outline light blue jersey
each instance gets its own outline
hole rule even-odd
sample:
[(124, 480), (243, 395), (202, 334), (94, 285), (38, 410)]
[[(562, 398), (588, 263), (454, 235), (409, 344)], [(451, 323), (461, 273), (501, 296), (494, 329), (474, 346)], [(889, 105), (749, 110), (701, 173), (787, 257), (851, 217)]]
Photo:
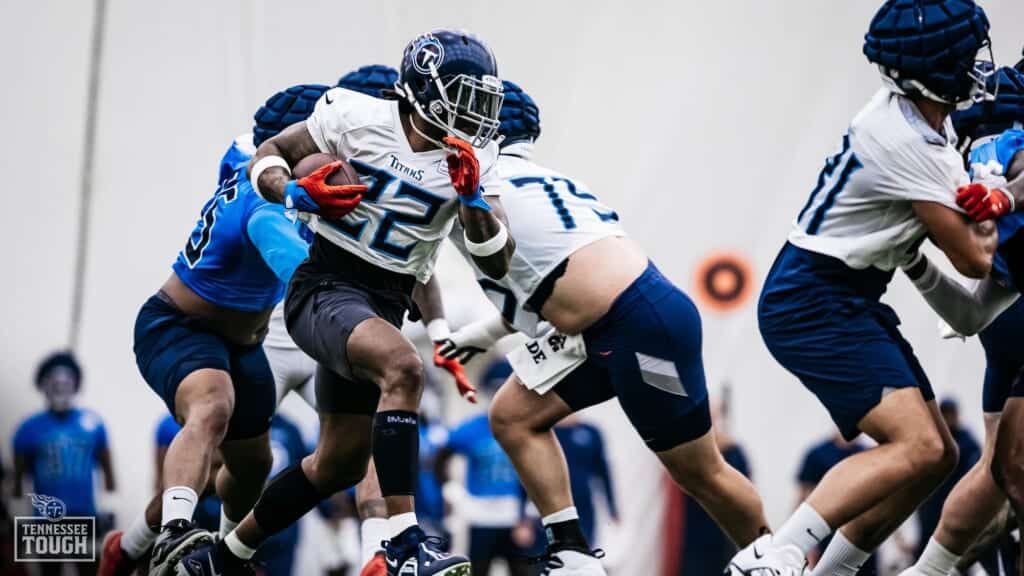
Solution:
[[(975, 148), (970, 155), (970, 163), (973, 168), (977, 164), (989, 164), (993, 162), (997, 164), (1004, 175), (1016, 153), (1024, 150), (1024, 130), (1016, 129), (1011, 129), (1006, 131), (997, 138)], [(1008, 286), (1014, 287), (1013, 276), (1009, 267), (1006, 245), (1024, 226), (1024, 212), (1016, 211), (996, 220), (1000, 246), (993, 258), (993, 274), (1003, 283)], [(1024, 271), (1017, 271), (1018, 278)]]
[(257, 311), (273, 308), (284, 297), (287, 283), (295, 269), (307, 255), (309, 242), (300, 233), (294, 221), (289, 219), (283, 206), (266, 202), (254, 190), (245, 173), (246, 167), (254, 152), (250, 136), (236, 140), (226, 152), (220, 163), (220, 185), (204, 206), (195, 228), (172, 267), (178, 277), (200, 297), (219, 306), (236, 310)]

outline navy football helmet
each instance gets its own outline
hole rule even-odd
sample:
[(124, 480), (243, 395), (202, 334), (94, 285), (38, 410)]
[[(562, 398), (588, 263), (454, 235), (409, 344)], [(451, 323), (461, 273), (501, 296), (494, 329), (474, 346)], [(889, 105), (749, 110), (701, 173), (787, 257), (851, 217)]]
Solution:
[(312, 113), (318, 100), (331, 87), (314, 84), (304, 84), (290, 87), (273, 95), (254, 113), (253, 143), (257, 148), (265, 141), (275, 136), (290, 125), (308, 118)]
[(532, 98), (516, 84), (507, 80), (503, 80), (503, 100), (499, 117), (500, 124), (499, 133), (503, 138), (500, 143), (502, 147), (519, 142), (534, 142), (539, 136), (541, 132), (541, 126), (538, 107)]
[[(486, 146), (496, 136), (499, 126), (498, 117), (502, 102), (502, 86), (498, 77), (496, 60), (490, 49), (480, 40), (468, 32), (440, 29), (416, 37), (405, 49), (400, 70), (400, 79), (394, 88), (424, 121), (442, 130), (448, 135), (460, 138), (479, 148)], [(424, 137), (442, 147), (441, 142), (419, 130), (413, 122), (413, 127)]]
[(955, 113), (952, 118), (957, 133), (966, 145), (988, 137), (998, 135), (1008, 129), (1024, 127), (1024, 73), (1009, 67), (1002, 67), (990, 81), (990, 86), (998, 81), (999, 91), (995, 101), (984, 102), (967, 110)]
[(398, 71), (387, 65), (366, 65), (346, 74), (338, 80), (337, 86), (379, 98), (384, 97), (386, 92), (392, 91), (399, 76)]
[[(989, 36), (989, 22), (983, 9), (970, 0), (887, 0), (873, 18), (865, 38), (863, 50), (869, 61), (879, 66), (884, 80), (893, 90), (903, 94), (916, 93), (933, 100), (966, 109), (974, 103), (994, 99), (994, 92), (987, 91), (987, 80), (995, 72)], [(978, 54), (983, 50), (987, 51), (988, 61), (978, 61)]]

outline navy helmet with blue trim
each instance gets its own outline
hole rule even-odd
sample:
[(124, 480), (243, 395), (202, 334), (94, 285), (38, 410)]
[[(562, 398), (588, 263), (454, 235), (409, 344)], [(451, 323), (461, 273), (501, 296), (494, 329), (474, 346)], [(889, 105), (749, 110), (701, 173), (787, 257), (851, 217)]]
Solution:
[(504, 138), (500, 141), (502, 147), (512, 144), (523, 142), (535, 142), (540, 135), (541, 127), (539, 109), (534, 100), (518, 85), (508, 80), (502, 80), (504, 98), (501, 106), (499, 118), (500, 123), (499, 134)]
[(399, 75), (397, 70), (389, 66), (383, 65), (368, 65), (361, 67), (342, 76), (338, 81), (337, 86), (343, 88), (356, 91), (379, 98), (383, 98), (394, 89), (394, 85), (398, 80)]
[(966, 146), (983, 138), (1000, 134), (1008, 129), (1024, 127), (1024, 73), (1009, 67), (1002, 67), (990, 81), (990, 85), (998, 82), (998, 93), (995, 100), (981, 103), (967, 110), (954, 113), (952, 118), (957, 134)]
[(290, 125), (304, 120), (311, 115), (318, 100), (331, 87), (315, 84), (303, 84), (290, 87), (273, 95), (254, 113), (253, 143), (257, 148), (265, 141), (273, 137)]
[[(884, 80), (893, 90), (903, 94), (919, 94), (934, 101), (964, 107), (994, 97), (986, 88), (986, 79), (996, 71), (991, 59), (989, 22), (983, 9), (971, 0), (887, 0), (875, 15), (865, 36), (863, 51), (869, 61), (879, 66)], [(979, 51), (988, 48), (989, 62), (978, 61)]]
[[(498, 75), (496, 60), (490, 49), (477, 37), (465, 31), (438, 29), (415, 38), (405, 48), (400, 69), (400, 78), (395, 88), (401, 98), (426, 122), (448, 135), (460, 138), (479, 148), (487, 145), (496, 136), (499, 125), (498, 117), (502, 102), (502, 87)], [(413, 122), (413, 127), (425, 138), (440, 146), (439, 139), (423, 132)]]

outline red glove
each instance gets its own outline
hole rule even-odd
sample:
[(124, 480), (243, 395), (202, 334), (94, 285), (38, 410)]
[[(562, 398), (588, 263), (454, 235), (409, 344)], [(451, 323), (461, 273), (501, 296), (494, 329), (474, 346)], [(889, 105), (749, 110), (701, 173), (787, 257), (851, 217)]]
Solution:
[(477, 403), (476, 388), (468, 379), (465, 375), (463, 365), (456, 359), (452, 359), (446, 358), (438, 352), (443, 344), (439, 342), (434, 346), (435, 351), (433, 359), (435, 365), (449, 372), (453, 377), (461, 396), (471, 403)]
[(315, 204), (317, 209), (313, 211), (329, 219), (339, 219), (350, 213), (362, 201), (362, 196), (367, 190), (367, 186), (361, 184), (349, 185), (331, 185), (326, 183), (327, 178), (342, 167), (342, 162), (334, 161), (320, 167), (309, 175), (298, 180), (297, 184)]
[(1012, 202), (1007, 193), (1002, 190), (988, 187), (980, 183), (973, 183), (959, 188), (956, 200), (958, 206), (964, 209), (972, 220), (979, 222), (993, 219), (1008, 213), (1012, 210)]
[(457, 138), (450, 136), (443, 138), (443, 142), (453, 148), (447, 157), (450, 178), (453, 186), (464, 201), (479, 198), (480, 165), (473, 148), (469, 143)]

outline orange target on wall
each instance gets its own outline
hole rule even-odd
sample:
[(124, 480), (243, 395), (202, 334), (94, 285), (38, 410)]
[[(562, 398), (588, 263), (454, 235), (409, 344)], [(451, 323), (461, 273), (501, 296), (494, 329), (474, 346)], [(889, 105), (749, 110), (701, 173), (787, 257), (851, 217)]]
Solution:
[(695, 276), (695, 294), (699, 303), (703, 306), (719, 312), (727, 312), (735, 310), (744, 305), (751, 296), (753, 285), (752, 266), (747, 258), (740, 253), (721, 251), (709, 254), (697, 265)]

